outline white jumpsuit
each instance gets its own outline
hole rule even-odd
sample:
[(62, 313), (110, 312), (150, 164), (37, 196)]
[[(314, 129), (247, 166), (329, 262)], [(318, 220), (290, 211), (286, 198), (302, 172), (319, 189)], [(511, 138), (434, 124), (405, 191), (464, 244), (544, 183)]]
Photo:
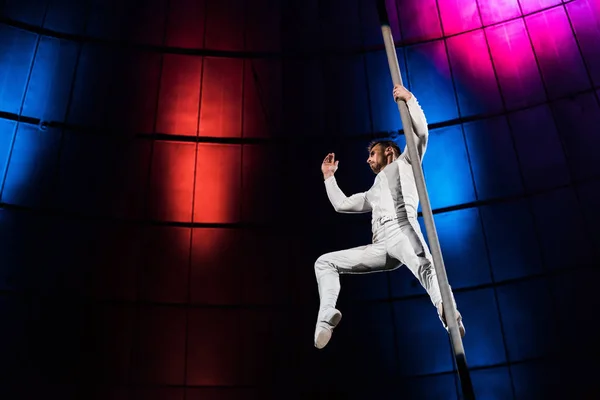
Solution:
[[(406, 265), (428, 293), (434, 306), (438, 306), (442, 300), (438, 283), (430, 252), (426, 244), (417, 219), (418, 194), (406, 146), (401, 155), (376, 175), (374, 183), (368, 191), (347, 197), (338, 186), (334, 175), (324, 181), (328, 197), (335, 210), (341, 213), (359, 213), (372, 212), (372, 244), (324, 254), (314, 263), (320, 298), (320, 306), (317, 324), (325, 319), (324, 315), (329, 313), (335, 308), (340, 290), (339, 274), (355, 274), (394, 270), (402, 265)], [(407, 105), (416, 136), (417, 149), (421, 159), (425, 153), (428, 139), (428, 128), (424, 113), (413, 94)]]

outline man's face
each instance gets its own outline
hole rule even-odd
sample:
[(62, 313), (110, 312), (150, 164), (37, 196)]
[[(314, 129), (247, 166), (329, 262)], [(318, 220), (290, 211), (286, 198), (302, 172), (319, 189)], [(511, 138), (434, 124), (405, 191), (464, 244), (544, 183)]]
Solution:
[(371, 150), (368, 157), (367, 162), (374, 173), (377, 174), (387, 165), (387, 158), (385, 155), (385, 148), (380, 144), (376, 144)]

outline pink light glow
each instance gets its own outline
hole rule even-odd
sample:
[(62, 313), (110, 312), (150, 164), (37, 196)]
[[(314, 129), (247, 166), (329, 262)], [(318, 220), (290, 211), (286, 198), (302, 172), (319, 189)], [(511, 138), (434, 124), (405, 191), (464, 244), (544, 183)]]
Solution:
[(567, 10), (584, 57), (595, 85), (600, 85), (600, 52), (598, 49), (600, 38), (600, 0), (579, 0), (574, 2), (567, 4)]
[(521, 15), (518, 0), (487, 0), (485, 1), (479, 1), (479, 8), (481, 13), (481, 17), (484, 25), (488, 25), (508, 20), (517, 17)]
[(481, 23), (478, 12), (477, 4), (476, 0), (447, 0), (438, 2), (441, 16), (444, 33), (447, 35), (455, 34), (481, 27)]
[(501, 90), (508, 108), (513, 109), (541, 102), (545, 96), (543, 87), (532, 48), (529, 42), (523, 19), (513, 21), (485, 29), (490, 47), (493, 61), (500, 84)]
[(457, 87), (460, 110), (463, 117), (477, 114), (498, 112), (502, 110), (502, 104), (498, 87), (492, 66), (483, 30), (478, 30), (468, 33), (452, 37), (447, 40), (447, 44), (454, 76), (464, 89)]
[(435, 0), (419, 0), (417, 1), (408, 1), (402, 4), (402, 8), (400, 12), (400, 23), (404, 40), (410, 42), (414, 42), (432, 39), (441, 37), (442, 33), (438, 13), (436, 2)]
[(563, 7), (556, 7), (549, 10), (527, 17), (526, 22), (536, 55), (538, 59), (543, 78), (547, 86), (549, 97), (554, 98), (583, 90), (590, 87), (589, 80), (567, 17)]
[(561, 0), (520, 0), (521, 7), (523, 14), (527, 14), (557, 5), (561, 4)]

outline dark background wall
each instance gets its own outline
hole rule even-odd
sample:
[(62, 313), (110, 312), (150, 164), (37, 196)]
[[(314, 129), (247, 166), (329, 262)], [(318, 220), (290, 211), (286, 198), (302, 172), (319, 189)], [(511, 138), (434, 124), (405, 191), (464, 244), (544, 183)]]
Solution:
[[(347, 194), (368, 189), (374, 177), (367, 166), (365, 146), (372, 137), (392, 137), (404, 146), (399, 115), (391, 97), (391, 82), (373, 1), (118, 0), (3, 0), (0, 27), (0, 388), (2, 399), (307, 399), (457, 399), (458, 384), (448, 338), (421, 287), (404, 267), (391, 273), (343, 277), (340, 307), (345, 316), (327, 349), (318, 352), (312, 344), (318, 297), (312, 263), (324, 252), (370, 243), (370, 216), (336, 215), (326, 198), (319, 167), (324, 155), (332, 150), (341, 161), (337, 179)], [(467, 328), (464, 344), (478, 399), (592, 398), (599, 393), (597, 374), (598, 265), (600, 105), (600, 4), (594, 0), (425, 0), (387, 1), (405, 84), (418, 97), (429, 119), (431, 138), (424, 168), (448, 275)]]

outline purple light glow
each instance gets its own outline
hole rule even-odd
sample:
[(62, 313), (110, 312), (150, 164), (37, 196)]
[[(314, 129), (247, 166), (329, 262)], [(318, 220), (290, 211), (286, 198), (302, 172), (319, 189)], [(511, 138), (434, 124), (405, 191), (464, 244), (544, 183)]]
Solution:
[(600, 53), (598, 50), (598, 42), (600, 39), (600, 0), (578, 0), (566, 5), (567, 10), (586, 63), (595, 85), (600, 85)]

